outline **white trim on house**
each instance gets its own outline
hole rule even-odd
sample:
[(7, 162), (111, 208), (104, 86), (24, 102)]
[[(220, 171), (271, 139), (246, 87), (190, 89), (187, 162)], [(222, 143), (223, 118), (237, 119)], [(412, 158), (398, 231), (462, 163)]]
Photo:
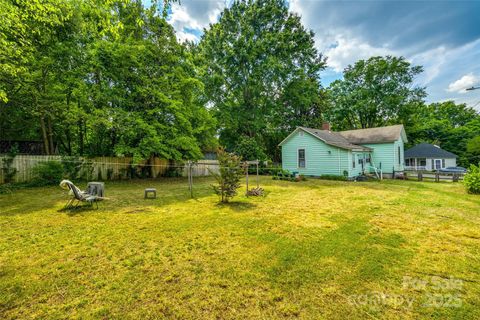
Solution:
[[(408, 170), (433, 171), (446, 168), (449, 167), (453, 167), (457, 166), (456, 159), (454, 158), (423, 158), (421, 157), (415, 158), (409, 157), (411, 158), (405, 158), (405, 169)], [(440, 168), (438, 169), (436, 167), (436, 161), (440, 161)], [(425, 165), (421, 165), (420, 160), (425, 160)], [(407, 164), (408, 161), (408, 166)], [(433, 167), (432, 165), (433, 162)]]
[(300, 127), (298, 127), (284, 139), (277, 145), (280, 146), (284, 144), (288, 139), (296, 133), (301, 130), (302, 131), (308, 133), (312, 136), (316, 137), (318, 140), (319, 138), (305, 130)]
[[(278, 146), (282, 146), (291, 136), (300, 131), (301, 131), (308, 134), (317, 139), (328, 145), (329, 145), (329, 143), (323, 139), (305, 129), (301, 127), (297, 127), (296, 129), (283, 140), (278, 144)], [(338, 146), (336, 146), (334, 147), (340, 148), (342, 148)]]
[[(307, 164), (306, 149), (308, 148), (304, 147), (301, 147), (297, 148), (297, 169), (307, 169)], [(299, 152), (300, 150), (304, 150), (304, 167), (300, 167), (299, 164)]]

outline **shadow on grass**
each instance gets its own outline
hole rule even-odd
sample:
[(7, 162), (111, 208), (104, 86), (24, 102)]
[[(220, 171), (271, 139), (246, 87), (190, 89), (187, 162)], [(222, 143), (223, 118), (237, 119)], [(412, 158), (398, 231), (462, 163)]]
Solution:
[(217, 208), (222, 208), (220, 209), (228, 208), (234, 211), (242, 212), (243, 211), (247, 211), (256, 208), (256, 204), (248, 202), (240, 201), (233, 201), (235, 202), (231, 202), (223, 203), (221, 202), (216, 205)]
[(81, 215), (82, 214), (88, 212), (93, 212), (98, 211), (98, 209), (95, 204), (92, 206), (88, 204), (85, 204), (74, 207), (66, 208), (64, 207), (56, 211), (60, 213), (65, 213), (69, 216)]
[[(183, 203), (191, 200), (190, 194), (186, 178), (164, 178), (160, 179), (149, 179), (121, 181), (106, 181), (105, 185), (106, 197), (110, 199), (100, 202), (99, 207), (104, 211), (116, 211), (128, 207), (133, 207), (140, 208), (149, 206), (160, 207), (166, 206), (176, 203)], [(63, 190), (56, 186), (44, 187), (27, 188), (18, 190), (13, 193), (0, 196), (0, 216), (10, 216), (26, 214), (32, 214), (41, 211), (58, 211), (59, 207), (61, 203), (66, 203), (70, 197), (65, 190)], [(194, 186), (194, 199), (199, 199), (213, 195), (210, 186), (211, 181), (206, 178), (196, 178)], [(153, 187), (157, 189), (157, 198), (144, 200), (144, 189)], [(83, 188), (85, 183), (79, 183), (78, 186)], [(88, 211), (84, 209), (81, 211)]]

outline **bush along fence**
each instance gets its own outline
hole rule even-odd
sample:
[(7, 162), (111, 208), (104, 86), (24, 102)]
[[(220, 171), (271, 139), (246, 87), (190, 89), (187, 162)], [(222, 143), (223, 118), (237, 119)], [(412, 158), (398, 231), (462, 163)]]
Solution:
[(39, 176), (59, 176), (71, 179), (94, 180), (122, 180), (136, 178), (179, 177), (188, 175), (188, 170), (191, 170), (191, 176), (207, 176), (214, 172), (218, 172), (219, 166), (217, 160), (200, 160), (192, 164), (191, 168), (185, 163), (171, 161), (154, 157), (134, 164), (132, 157), (97, 157), (91, 158), (58, 156), (52, 155), (47, 156), (41, 155), (18, 155), (14, 156), (6, 155), (0, 155), (0, 184), (9, 183), (16, 183), (31, 182)]

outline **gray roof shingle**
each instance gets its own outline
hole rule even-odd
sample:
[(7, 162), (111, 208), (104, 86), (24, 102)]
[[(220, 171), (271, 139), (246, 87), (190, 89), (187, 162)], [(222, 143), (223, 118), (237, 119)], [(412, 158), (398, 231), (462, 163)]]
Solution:
[(405, 151), (404, 157), (407, 158), (457, 158), (457, 155), (450, 152), (442, 149), (434, 145), (427, 143), (420, 143), (409, 149)]
[(350, 143), (347, 139), (340, 134), (339, 133), (326, 130), (315, 129), (311, 128), (301, 127), (300, 128), (317, 137), (326, 143), (330, 145), (336, 146), (345, 149), (364, 151), (370, 151), (373, 149), (366, 147)]
[(391, 125), (393, 126), (378, 127), (374, 128), (360, 129), (344, 131), (338, 132), (344, 137), (351, 143), (355, 144), (376, 143), (392, 142), (398, 140), (402, 135), (403, 129), (403, 125)]

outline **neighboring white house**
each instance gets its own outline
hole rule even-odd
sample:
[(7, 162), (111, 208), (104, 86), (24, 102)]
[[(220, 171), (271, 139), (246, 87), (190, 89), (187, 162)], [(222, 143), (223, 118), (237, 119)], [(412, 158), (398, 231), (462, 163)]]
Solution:
[(443, 168), (452, 167), (456, 167), (456, 161), (457, 155), (442, 149), (438, 146), (426, 143), (421, 143), (405, 151), (404, 155), (405, 159), (405, 170), (422, 170), (431, 171), (438, 170)]

